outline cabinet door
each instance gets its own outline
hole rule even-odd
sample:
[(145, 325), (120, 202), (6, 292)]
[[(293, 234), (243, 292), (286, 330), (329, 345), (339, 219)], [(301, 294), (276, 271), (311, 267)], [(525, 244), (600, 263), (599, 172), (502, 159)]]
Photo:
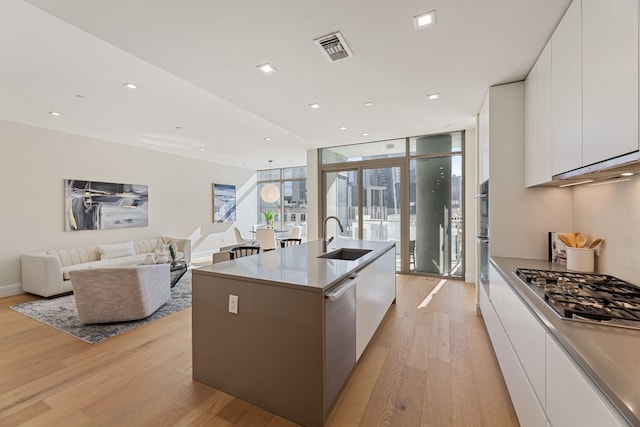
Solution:
[(536, 116), (537, 94), (537, 62), (529, 73), (525, 81), (525, 171), (525, 182), (526, 186), (532, 186), (537, 184), (535, 177), (536, 175), (535, 169), (537, 166), (538, 160), (536, 154), (537, 117)]
[(510, 287), (506, 286), (504, 290), (504, 315), (503, 324), (508, 338), (537, 397), (541, 405), (544, 406), (545, 398), (545, 341), (546, 333), (539, 321)]
[(489, 143), (490, 139), (489, 103), (489, 96), (488, 93), (481, 107), (478, 117), (478, 170), (479, 184), (489, 179), (490, 158), (489, 160), (490, 152), (490, 147)]
[(547, 334), (546, 341), (546, 381), (547, 385), (546, 404), (546, 413), (551, 424), (555, 427), (570, 427), (579, 426), (584, 427), (619, 426), (626, 425), (618, 417), (617, 413), (609, 405), (599, 391), (595, 390), (590, 381), (585, 378), (582, 372), (552, 337)]
[(395, 298), (395, 248), (388, 251), (379, 258), (357, 273), (362, 278), (356, 286), (356, 360), (358, 360), (376, 331), (384, 316)]
[[(535, 65), (535, 85), (529, 88), (533, 96), (532, 100), (527, 100), (527, 82), (525, 82), (525, 182), (528, 187), (552, 181), (552, 171), (550, 159), (552, 155), (551, 79), (551, 44), (549, 43), (542, 52)], [(534, 125), (533, 135), (529, 133), (527, 124), (530, 114), (534, 115), (533, 121)], [(530, 113), (527, 112), (527, 107), (534, 110)], [(532, 141), (526, 138), (533, 136)]]
[(628, 0), (604, 1), (598, 0), (582, 0), (583, 57), (583, 164), (587, 165), (627, 153), (638, 150), (638, 0)]
[(552, 85), (552, 171), (553, 175), (573, 170), (582, 166), (582, 43), (581, 0), (574, 0), (565, 14), (552, 36), (551, 75)]

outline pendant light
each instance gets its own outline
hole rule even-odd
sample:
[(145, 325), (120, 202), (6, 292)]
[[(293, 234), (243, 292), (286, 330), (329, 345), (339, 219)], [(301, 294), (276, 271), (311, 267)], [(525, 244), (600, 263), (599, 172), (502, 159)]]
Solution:
[(264, 184), (261, 189), (260, 193), (262, 200), (268, 203), (273, 203), (279, 200), (280, 194), (279, 188), (275, 185), (271, 183), (271, 179), (272, 175), (271, 166), (272, 160), (269, 160), (270, 167), (269, 168), (269, 177), (270, 179), (268, 184)]

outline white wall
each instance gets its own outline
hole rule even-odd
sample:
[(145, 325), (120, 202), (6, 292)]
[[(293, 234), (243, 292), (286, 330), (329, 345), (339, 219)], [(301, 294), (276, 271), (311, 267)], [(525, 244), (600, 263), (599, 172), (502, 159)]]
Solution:
[(320, 221), (319, 216), (319, 167), (318, 163), (319, 159), (319, 154), (317, 149), (311, 149), (307, 151), (307, 203), (308, 207), (307, 218), (307, 240), (311, 241), (320, 239), (318, 230)]
[(605, 241), (600, 257), (596, 257), (596, 267), (600, 272), (612, 275), (631, 282), (640, 285), (640, 177), (633, 177), (630, 181), (598, 186), (579, 186), (573, 188), (573, 210), (574, 214), (573, 231), (587, 233), (590, 242), (594, 237), (602, 237)]
[(478, 234), (477, 225), (477, 200), (473, 197), (478, 193), (477, 168), (477, 150), (476, 129), (466, 129), (465, 134), (465, 139), (464, 156), (465, 160), (464, 171), (464, 204), (465, 208), (464, 213), (464, 262), (465, 274), (464, 281), (472, 283), (476, 283), (476, 235)]
[[(256, 220), (256, 192), (255, 171), (187, 158), (0, 120), (0, 192), (2, 196), (0, 230), (0, 296), (9, 289), (20, 289), (16, 285), (21, 281), (20, 254), (49, 249), (82, 246), (147, 238), (162, 235), (191, 238), (194, 256), (209, 254), (218, 247), (235, 243), (233, 227), (237, 226), (246, 232)], [(123, 183), (144, 184), (149, 185), (149, 227), (116, 230), (64, 231), (64, 179), (88, 180)], [(211, 186), (214, 182), (237, 185), (237, 220), (235, 224), (212, 224), (212, 193)]]

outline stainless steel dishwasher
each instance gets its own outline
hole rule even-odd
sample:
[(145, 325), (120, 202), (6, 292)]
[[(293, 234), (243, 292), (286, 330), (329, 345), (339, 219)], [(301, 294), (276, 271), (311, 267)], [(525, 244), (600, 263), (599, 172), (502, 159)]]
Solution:
[(356, 361), (356, 289), (355, 285), (360, 281), (360, 277), (356, 276), (351, 277), (325, 292), (325, 352), (324, 409), (325, 415), (351, 373)]

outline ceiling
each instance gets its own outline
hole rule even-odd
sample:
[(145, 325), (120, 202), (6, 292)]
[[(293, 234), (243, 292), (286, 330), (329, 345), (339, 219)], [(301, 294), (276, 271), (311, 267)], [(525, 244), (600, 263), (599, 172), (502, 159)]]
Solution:
[[(306, 164), (306, 149), (419, 135), (471, 128), (488, 86), (524, 79), (571, 0), (327, 0), (320, 2), (293, 0), (246, 1), (192, 0), (3, 0), (0, 4), (0, 118), (129, 145), (253, 169), (268, 169), (268, 158), (277, 167)], [(314, 43), (314, 39), (340, 30), (354, 57), (331, 63)], [(436, 9), (437, 24), (421, 30), (414, 29), (413, 16)], [(256, 66), (270, 62), (278, 71), (263, 75)], [(122, 84), (134, 81), (140, 88), (131, 91)], [(440, 99), (429, 100), (427, 94), (440, 93)], [(311, 103), (319, 103), (319, 109), (308, 108)], [(54, 110), (62, 116), (49, 115)]]

